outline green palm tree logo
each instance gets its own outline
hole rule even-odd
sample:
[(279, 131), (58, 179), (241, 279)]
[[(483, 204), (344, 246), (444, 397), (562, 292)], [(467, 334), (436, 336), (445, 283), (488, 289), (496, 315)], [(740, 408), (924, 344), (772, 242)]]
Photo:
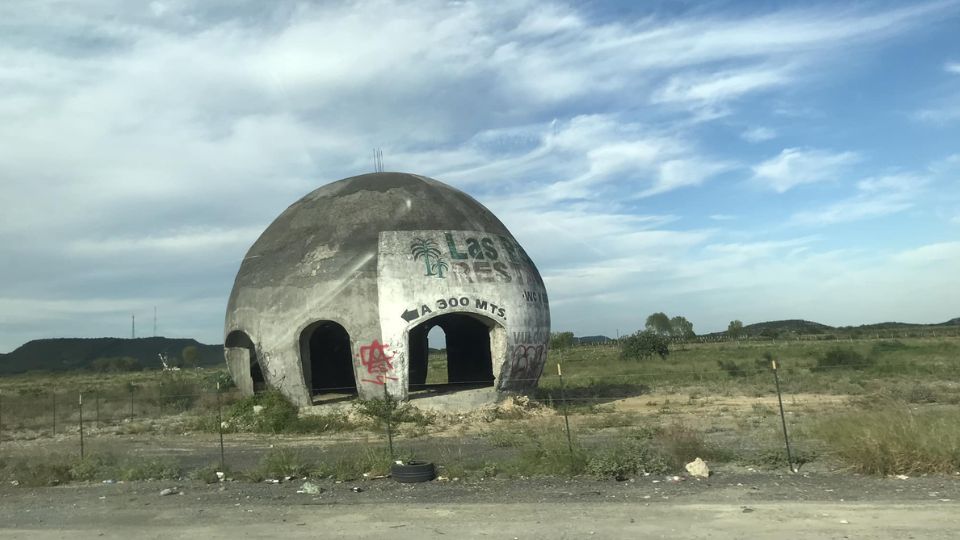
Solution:
[(416, 238), (410, 245), (411, 253), (415, 260), (423, 259), (427, 276), (435, 276), (439, 278), (444, 278), (444, 271), (448, 269), (447, 263), (442, 260), (440, 251), (436, 242), (430, 239)]

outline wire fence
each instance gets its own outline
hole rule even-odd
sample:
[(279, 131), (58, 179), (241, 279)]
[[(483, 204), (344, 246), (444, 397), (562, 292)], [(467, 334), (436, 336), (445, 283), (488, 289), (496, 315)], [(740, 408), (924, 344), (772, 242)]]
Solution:
[[(0, 390), (0, 456), (26, 456), (39, 451), (78, 456), (117, 454), (137, 459), (172, 459), (183, 470), (213, 465), (234, 470), (261, 468), (278, 449), (295, 449), (300, 458), (316, 463), (341, 463), (376, 450), (394, 459), (416, 456), (447, 464), (450, 471), (473, 469), (488, 473), (525, 459), (528, 471), (568, 453), (570, 459), (589, 454), (594, 462), (619, 451), (638, 452), (632, 445), (649, 443), (680, 462), (697, 457), (794, 468), (827, 449), (807, 428), (826, 412), (849, 407), (850, 400), (868, 401), (883, 393), (916, 406), (928, 405), (956, 409), (960, 403), (960, 364), (955, 357), (926, 362), (885, 364), (865, 360), (838, 365), (793, 362), (777, 364), (769, 359), (717, 362), (714, 368), (695, 368), (658, 361), (624, 365), (633, 368), (617, 374), (601, 374), (589, 365), (588, 359), (566, 364), (551, 362), (541, 375), (526, 380), (540, 384), (525, 397), (513, 396), (498, 405), (469, 412), (432, 413), (431, 396), (456, 396), (460, 391), (492, 385), (490, 381), (462, 381), (431, 384), (411, 393), (407, 404), (398, 403), (385, 387), (381, 407), (363, 406), (350, 396), (356, 388), (317, 389), (335, 395), (328, 406), (308, 411), (296, 429), (262, 422), (259, 428), (249, 429), (238, 419), (239, 392), (235, 389), (206, 388), (198, 391), (180, 376), (152, 385), (42, 389)], [(273, 411), (263, 409), (252, 414), (269, 416)]]

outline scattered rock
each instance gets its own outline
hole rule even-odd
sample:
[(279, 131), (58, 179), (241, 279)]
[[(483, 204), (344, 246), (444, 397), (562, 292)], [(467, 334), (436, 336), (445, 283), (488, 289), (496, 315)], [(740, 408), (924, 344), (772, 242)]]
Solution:
[(115, 484), (116, 482), (116, 481), (111, 479), (107, 479), (102, 481), (102, 484)]
[(218, 481), (223, 482), (225, 479), (225, 473), (223, 472), (218, 471), (214, 474), (216, 474)]
[(901, 474), (897, 475), (896, 474), (895, 478), (901, 480), (905, 480), (909, 479), (909, 476)]
[(311, 482), (307, 481), (302, 484), (301, 488), (296, 493), (315, 495), (322, 493), (324, 489)]
[(252, 411), (254, 415), (258, 415), (261, 414), (264, 409), (264, 405), (255, 405), (252, 407)]
[(685, 465), (685, 468), (691, 476), (699, 478), (706, 478), (710, 476), (710, 471), (706, 463), (699, 457), (693, 461)]
[(274, 479), (270, 478), (272, 479), (265, 479), (264, 482), (270, 484), (279, 484), (280, 482), (280, 480), (278, 479)]
[(163, 496), (174, 495), (179, 493), (179, 489), (174, 487), (175, 488), (166, 488), (162, 490), (161, 489), (160, 495)]
[(360, 493), (364, 491), (362, 488), (355, 486), (351, 488), (354, 493)]

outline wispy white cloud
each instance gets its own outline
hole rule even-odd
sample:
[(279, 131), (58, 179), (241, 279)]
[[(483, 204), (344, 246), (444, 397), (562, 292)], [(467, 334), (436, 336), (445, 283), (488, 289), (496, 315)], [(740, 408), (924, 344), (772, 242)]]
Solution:
[(783, 67), (752, 66), (745, 69), (705, 74), (686, 74), (671, 77), (664, 86), (655, 92), (652, 99), (654, 103), (682, 103), (697, 106), (707, 106), (736, 99), (746, 95), (786, 84), (792, 79), (790, 69)]
[[(90, 299), (90, 312), (102, 313), (100, 298), (115, 298), (116, 324), (136, 305), (182, 294), (179, 312), (192, 314), (181, 326), (213, 342), (219, 333), (223, 306), (209, 299), (226, 297), (237, 263), (251, 237), (295, 199), (326, 181), (370, 170), (369, 148), (383, 147), (388, 168), (418, 172), (457, 184), (493, 207), (542, 264), (559, 306), (587, 293), (606, 302), (672, 302), (670, 295), (731, 285), (751, 270), (747, 256), (704, 247), (732, 243), (723, 214), (729, 212), (748, 222), (739, 209), (711, 206), (718, 229), (695, 229), (673, 210), (638, 211), (668, 192), (695, 195), (747, 159), (710, 139), (702, 124), (750, 108), (750, 117), (710, 125), (738, 144), (736, 126), (768, 123), (758, 102), (828, 76), (844, 77), (844, 64), (957, 11), (955, 2), (935, 2), (890, 8), (824, 5), (741, 16), (706, 8), (677, 16), (654, 12), (606, 18), (570, 3), (376, 2), (320, 3), (288, 2), (154, 2), (148, 6), (117, 0), (71, 3), (24, 0), (0, 3), (0, 73), (0, 246), (15, 265), (0, 265), (0, 297), (14, 297), (10, 292), (74, 304), (35, 306), (73, 316)], [(755, 179), (779, 192), (826, 178), (856, 161), (857, 153), (791, 148), (754, 168)], [(749, 129), (741, 136), (752, 143), (788, 135), (786, 127), (773, 125)], [(11, 329), (29, 304), (0, 304), (0, 315)], [(795, 254), (813, 243), (779, 248), (801, 268), (816, 259)], [(608, 313), (586, 304), (580, 306), (589, 325)], [(792, 112), (816, 104), (776, 101)], [(171, 255), (191, 258), (191, 265), (169, 265)], [(664, 279), (662, 268), (679, 268), (677, 278)], [(724, 270), (717, 278), (695, 272), (704, 269)], [(19, 344), (5, 333), (0, 349)]]
[(799, 212), (792, 216), (791, 223), (797, 225), (827, 225), (879, 217), (900, 212), (913, 207), (918, 196), (929, 182), (928, 178), (907, 174), (900, 174), (861, 180), (857, 185), (857, 195), (815, 210)]
[(944, 70), (948, 73), (956, 74), (960, 74), (960, 62), (948, 62), (944, 64)]
[(763, 127), (754, 127), (741, 133), (741, 138), (749, 142), (756, 143), (771, 140), (777, 137), (777, 132), (771, 128)]
[(780, 154), (753, 167), (753, 180), (779, 193), (783, 193), (799, 185), (833, 180), (849, 166), (859, 161), (860, 157), (856, 153), (848, 151), (840, 152), (802, 148), (786, 148)]

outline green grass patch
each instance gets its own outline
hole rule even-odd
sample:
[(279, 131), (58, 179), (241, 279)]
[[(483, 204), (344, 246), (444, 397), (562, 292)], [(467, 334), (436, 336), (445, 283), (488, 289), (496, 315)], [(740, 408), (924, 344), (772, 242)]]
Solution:
[(879, 475), (902, 474), (949, 473), (960, 471), (960, 412), (954, 408), (914, 410), (902, 402), (892, 401), (866, 410), (839, 414), (820, 421), (813, 429), (813, 433), (825, 442), (829, 451), (855, 471)]

